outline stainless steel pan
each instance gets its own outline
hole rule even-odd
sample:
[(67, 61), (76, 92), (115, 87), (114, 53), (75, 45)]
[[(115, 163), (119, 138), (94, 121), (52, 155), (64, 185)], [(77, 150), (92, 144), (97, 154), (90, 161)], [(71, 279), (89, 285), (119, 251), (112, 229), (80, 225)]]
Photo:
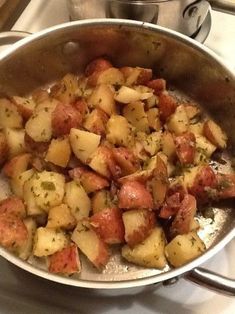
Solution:
[[(157, 75), (164, 78), (179, 90), (200, 103), (208, 113), (216, 119), (226, 131), (229, 136), (230, 151), (228, 157), (235, 153), (235, 82), (235, 76), (214, 53), (202, 45), (177, 33), (151, 24), (133, 21), (104, 19), (74, 22), (56, 26), (25, 38), (0, 55), (0, 96), (23, 95), (40, 86), (59, 78), (67, 72), (78, 72), (83, 70), (85, 65), (91, 60), (99, 56), (108, 56), (116, 66), (135, 65), (152, 68)], [(32, 259), (29, 263), (22, 261), (4, 249), (0, 249), (0, 254), (14, 264), (34, 274), (47, 279), (69, 285), (94, 289), (105, 289), (111, 290), (127, 288), (134, 288), (163, 282), (167, 284), (174, 282), (175, 278), (182, 276), (201, 284), (209, 286), (215, 290), (235, 296), (235, 282), (197, 267), (210, 258), (225, 246), (235, 236), (235, 206), (234, 202), (219, 204), (215, 206), (215, 218), (214, 222), (201, 217), (201, 223), (204, 227), (200, 234), (208, 247), (208, 251), (200, 257), (184, 266), (177, 269), (171, 269), (167, 267), (162, 271), (137, 267), (123, 262), (118, 253), (114, 252), (113, 257), (103, 272), (98, 272), (84, 262), (82, 274), (69, 278), (50, 274), (45, 270), (45, 266), (40, 260)], [(7, 193), (7, 186), (4, 181), (0, 181), (0, 194)]]
[(214, 9), (228, 13), (235, 14), (235, 5), (234, 0), (152, 0), (72, 0), (67, 0), (69, 12), (72, 20), (92, 18), (122, 18), (154, 23), (164, 27), (166, 27), (190, 36), (194, 35), (200, 28), (207, 16), (210, 6)]

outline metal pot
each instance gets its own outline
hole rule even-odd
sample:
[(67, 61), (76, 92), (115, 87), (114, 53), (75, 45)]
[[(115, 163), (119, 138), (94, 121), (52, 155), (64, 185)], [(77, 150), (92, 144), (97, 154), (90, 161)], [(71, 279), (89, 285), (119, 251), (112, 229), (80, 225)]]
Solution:
[(211, 5), (214, 9), (235, 14), (235, 4), (228, 0), (211, 0), (207, 1), (203, 0), (144, 0), (98, 0), (100, 1), (92, 0), (68, 0), (68, 7), (70, 14), (72, 20), (92, 18), (122, 18), (143, 21), (152, 23), (175, 30), (189, 36), (193, 35), (198, 31), (205, 20), (209, 11)]
[[(59, 25), (32, 35), (15, 44), (0, 55), (0, 96), (23, 95), (29, 93), (34, 89), (57, 79), (69, 72), (81, 72), (89, 61), (99, 56), (108, 56), (116, 66), (128, 65), (148, 67), (152, 68), (156, 75), (164, 78), (178, 89), (199, 102), (209, 114), (220, 123), (229, 136), (230, 154), (235, 153), (235, 90), (235, 76), (214, 53), (202, 45), (176, 32), (146, 23), (125, 20), (102, 19), (98, 20), (81, 21)], [(174, 282), (176, 278), (182, 276), (221, 292), (231, 295), (235, 295), (235, 282), (197, 267), (210, 258), (225, 246), (235, 236), (235, 217), (234, 202), (216, 205), (214, 222), (208, 228), (206, 219), (202, 221), (205, 227), (200, 234), (209, 249), (200, 257), (182, 267), (175, 269), (166, 268), (162, 271), (154, 269), (146, 269), (125, 264), (120, 258), (119, 254), (115, 254), (102, 273), (97, 272), (86, 263), (83, 264), (83, 270), (81, 274), (68, 278), (51, 274), (45, 270), (45, 265), (37, 259), (32, 259), (29, 263), (21, 260), (4, 249), (0, 248), (0, 255), (21, 268), (38, 276), (57, 282), (72, 286), (95, 289), (103, 289), (111, 291), (118, 289), (143, 287), (162, 282), (166, 284)], [(0, 194), (6, 193), (7, 187), (2, 178), (0, 182)]]

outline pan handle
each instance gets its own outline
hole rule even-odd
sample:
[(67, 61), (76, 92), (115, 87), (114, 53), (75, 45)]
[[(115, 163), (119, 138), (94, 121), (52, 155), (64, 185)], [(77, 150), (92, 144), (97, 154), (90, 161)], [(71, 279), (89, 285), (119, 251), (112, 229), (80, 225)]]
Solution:
[(199, 285), (215, 291), (225, 295), (231, 296), (235, 296), (235, 280), (231, 279), (228, 278), (203, 268), (196, 268), (187, 274), (185, 278)]
[(235, 15), (235, 3), (230, 0), (209, 0), (210, 6), (211, 4), (212, 9), (222, 12), (231, 14)]

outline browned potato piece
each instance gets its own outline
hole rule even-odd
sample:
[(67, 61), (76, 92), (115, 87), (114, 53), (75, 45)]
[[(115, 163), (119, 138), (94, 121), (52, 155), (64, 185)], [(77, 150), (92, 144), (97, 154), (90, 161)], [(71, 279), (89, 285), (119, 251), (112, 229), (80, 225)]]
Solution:
[(8, 153), (9, 149), (8, 144), (6, 139), (6, 135), (5, 137), (4, 133), (0, 132), (0, 165), (2, 165), (6, 160), (8, 156)]
[(101, 84), (95, 88), (91, 95), (88, 99), (88, 105), (91, 107), (98, 108), (104, 111), (107, 115), (111, 116), (111, 115), (116, 113), (116, 107), (114, 97), (114, 92), (112, 89), (109, 85)]
[(145, 85), (147, 82), (151, 80), (152, 76), (152, 70), (150, 69), (138, 67), (129, 67), (128, 66), (120, 68), (120, 70), (123, 74), (125, 79), (125, 85), (129, 86), (132, 85), (137, 85), (141, 84)]
[(157, 108), (152, 108), (147, 111), (147, 116), (149, 127), (154, 130), (158, 131), (160, 130), (162, 126), (161, 127), (161, 122), (159, 114), (159, 109)]
[(144, 132), (149, 133), (149, 128), (147, 116), (146, 112), (144, 110), (144, 103), (139, 101), (128, 104), (124, 107), (123, 112), (124, 117), (139, 131), (143, 131)]
[(171, 132), (165, 131), (162, 136), (162, 150), (165, 155), (171, 160), (176, 156), (176, 148), (174, 138)]
[(211, 120), (207, 120), (204, 124), (203, 132), (207, 139), (213, 144), (218, 147), (222, 149), (225, 149), (227, 145), (227, 136), (220, 127), (220, 126), (213, 121)]
[(133, 210), (129, 210), (125, 212), (124, 212), (122, 216), (124, 225), (125, 233), (125, 240), (130, 247), (132, 247), (141, 242), (150, 234), (155, 225), (155, 216), (154, 212), (152, 212), (146, 209), (135, 209)]
[(70, 208), (65, 204), (61, 204), (61, 205), (54, 207), (52, 207), (49, 211), (48, 215), (48, 219), (46, 227), (51, 228), (60, 228), (68, 230), (73, 229), (76, 225), (76, 221), (74, 217), (71, 213)]
[(205, 245), (201, 239), (200, 239), (195, 231), (189, 232), (191, 233), (176, 236), (165, 248), (165, 254), (167, 258), (168, 261), (175, 267), (179, 267), (189, 262), (199, 256), (204, 252), (206, 248)]
[(13, 178), (20, 174), (21, 173), (27, 170), (31, 158), (31, 154), (26, 153), (24, 154), (18, 155), (9, 160), (4, 166), (3, 169), (3, 173), (8, 177)]
[(23, 124), (23, 120), (22, 117), (18, 111), (16, 106), (13, 103), (6, 99), (2, 98), (1, 100), (0, 98), (0, 129), (7, 128), (22, 128)]
[(15, 216), (17, 216), (21, 218), (24, 218), (26, 214), (26, 212), (24, 204), (21, 199), (15, 196), (11, 196), (5, 199), (0, 202), (0, 214), (6, 213), (7, 214), (11, 214)]
[(105, 136), (106, 126), (107, 122), (109, 118), (107, 114), (103, 111), (99, 109), (94, 109), (86, 118), (83, 124), (83, 127), (87, 130), (93, 133), (103, 136)]
[(51, 142), (46, 155), (45, 158), (46, 161), (52, 162), (52, 163), (61, 167), (66, 167), (70, 159), (71, 151), (69, 140), (67, 137), (63, 137), (65, 138), (61, 138), (53, 139)]
[(101, 71), (96, 71), (91, 74), (88, 78), (88, 85), (93, 86), (99, 85), (102, 84), (119, 85), (123, 85), (124, 83), (124, 77), (122, 73), (119, 69), (112, 67)]
[(8, 154), (9, 152), (9, 157), (12, 157), (25, 152), (26, 151), (25, 142), (25, 131), (24, 129), (20, 129), (6, 128), (4, 131), (7, 143), (9, 149)]
[(36, 105), (36, 104), (33, 99), (26, 98), (15, 96), (13, 96), (12, 99), (13, 102), (16, 106), (19, 112), (24, 119), (29, 119), (32, 114), (34, 109), (35, 109)]
[(70, 73), (68, 73), (63, 77), (61, 81), (54, 85), (51, 89), (51, 93), (52, 97), (53, 97), (64, 103), (69, 103), (73, 102), (76, 98), (76, 94), (75, 93), (78, 88), (78, 81), (76, 76)]
[(185, 110), (189, 120), (191, 120), (197, 116), (201, 113), (200, 108), (195, 105), (190, 104), (186, 104), (185, 106)]
[(101, 190), (97, 192), (93, 195), (93, 196), (91, 200), (91, 205), (93, 214), (94, 214), (100, 211), (105, 208), (112, 207), (113, 205), (111, 200), (111, 196), (110, 191), (106, 190)]
[(106, 265), (108, 261), (109, 257), (109, 255), (108, 250), (106, 245), (99, 237), (94, 230), (92, 230), (90, 225), (88, 221), (84, 220), (80, 220), (77, 225), (74, 231), (73, 232), (71, 239), (75, 242), (84, 255), (88, 258), (93, 265), (99, 269)]
[(164, 252), (166, 241), (163, 229), (160, 227), (155, 227), (147, 238), (142, 242), (138, 244), (132, 248), (126, 245), (122, 249), (122, 256), (128, 261), (141, 266), (148, 267), (152, 267), (162, 269), (166, 266), (166, 260)]

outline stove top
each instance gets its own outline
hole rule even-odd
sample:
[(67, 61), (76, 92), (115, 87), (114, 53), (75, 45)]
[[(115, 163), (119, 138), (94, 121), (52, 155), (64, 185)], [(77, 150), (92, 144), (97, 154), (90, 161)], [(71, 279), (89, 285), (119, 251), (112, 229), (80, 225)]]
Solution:
[[(109, 297), (102, 297), (91, 294), (87, 291), (51, 283), (27, 273), (19, 269), (0, 258), (0, 314), (22, 313), (45, 314), (70, 314), (74, 313), (81, 314), (101, 314), (105, 313), (114, 314), (134, 314), (138, 313), (145, 314), (211, 314), (230, 314), (235, 313), (235, 299), (216, 294), (181, 279), (174, 285), (166, 287), (158, 286), (154, 289), (137, 295)], [(235, 70), (235, 17), (211, 11), (201, 29), (194, 38), (203, 43), (218, 54)], [(66, 0), (32, 0), (13, 27), (14, 30), (35, 32), (53, 25), (69, 21), (66, 5)], [(234, 264), (235, 254), (235, 239), (226, 248), (202, 266), (206, 268), (227, 276), (235, 278), (235, 268)]]

